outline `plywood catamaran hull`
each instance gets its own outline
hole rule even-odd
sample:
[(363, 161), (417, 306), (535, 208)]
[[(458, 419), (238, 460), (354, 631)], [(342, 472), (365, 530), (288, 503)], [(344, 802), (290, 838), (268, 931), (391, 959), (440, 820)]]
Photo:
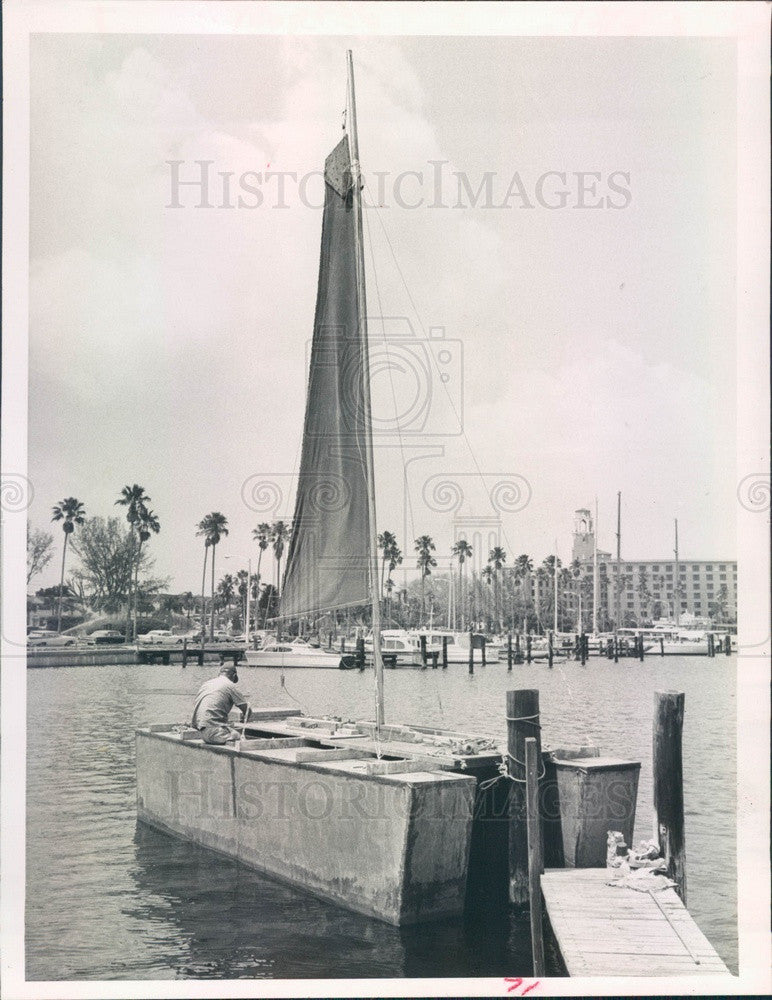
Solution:
[(313, 741), (296, 737), (248, 741), (241, 749), (205, 746), (199, 736), (155, 728), (136, 732), (138, 819), (219, 852), (262, 872), (332, 902), (398, 926), (459, 915), (464, 906), (476, 779), (442, 771), (415, 770), (422, 765), (406, 764), (406, 773), (367, 773), (377, 761), (374, 754), (354, 749), (309, 749)]

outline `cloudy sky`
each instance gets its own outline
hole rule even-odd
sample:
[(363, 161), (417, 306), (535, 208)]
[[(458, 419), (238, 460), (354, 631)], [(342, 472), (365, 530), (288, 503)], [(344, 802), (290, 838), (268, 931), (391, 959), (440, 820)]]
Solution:
[[(144, 484), (163, 529), (152, 542), (157, 571), (178, 591), (200, 587), (201, 546), (194, 525), (210, 510), (225, 512), (232, 529), (220, 550), (246, 562), (255, 523), (292, 512), (291, 479), (297, 467), (318, 267), (322, 161), (341, 136), (346, 47), (355, 50), (361, 159), (367, 178), (366, 233), (370, 327), (373, 344), (388, 336), (393, 370), (374, 375), (376, 417), (387, 431), (394, 413), (407, 415), (404, 435), (376, 438), (379, 526), (409, 537), (429, 532), (443, 555), (449, 550), (454, 502), (465, 517), (490, 515), (490, 486), (511, 478), (524, 492), (503, 517), (504, 548), (542, 560), (557, 540), (567, 555), (573, 510), (600, 501), (600, 546), (612, 549), (617, 490), (623, 495), (623, 557), (664, 559), (672, 549), (672, 518), (677, 517), (685, 558), (733, 558), (735, 543), (735, 51), (728, 40), (601, 38), (374, 38), (94, 35), (34, 35), (31, 43), (29, 475), (36, 489), (29, 520), (45, 527), (53, 503), (75, 494), (92, 514), (109, 515), (124, 483)], [(283, 492), (275, 507), (261, 508), (258, 485), (266, 480)], [(206, 160), (209, 189), (173, 183), (198, 177)], [(54, 564), (34, 585), (57, 582)], [(456, 483), (450, 504), (441, 483)]]

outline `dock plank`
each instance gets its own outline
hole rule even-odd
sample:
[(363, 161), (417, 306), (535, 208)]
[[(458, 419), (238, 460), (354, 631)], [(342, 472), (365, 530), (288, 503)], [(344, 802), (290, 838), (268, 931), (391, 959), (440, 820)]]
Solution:
[(573, 976), (658, 976), (702, 974), (729, 974), (727, 967), (695, 922), (673, 889), (658, 891), (656, 901), (650, 894), (607, 885), (608, 872), (604, 869), (563, 869), (547, 871), (541, 877), (542, 890), (548, 915), (568, 973)]

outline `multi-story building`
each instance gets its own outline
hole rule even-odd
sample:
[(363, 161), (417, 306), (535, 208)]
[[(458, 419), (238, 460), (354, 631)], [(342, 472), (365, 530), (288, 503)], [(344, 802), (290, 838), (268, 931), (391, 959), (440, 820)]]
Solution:
[[(679, 616), (684, 614), (700, 618), (713, 618), (727, 621), (737, 619), (737, 562), (733, 560), (703, 560), (679, 559), (677, 573), (675, 558), (652, 560), (620, 560), (619, 568), (611, 553), (598, 551), (599, 588), (599, 610), (607, 620), (616, 620), (618, 606), (620, 623), (639, 624), (661, 618), (674, 618), (678, 606)], [(572, 558), (578, 561), (580, 577), (589, 579), (591, 595), (593, 566), (594, 526), (589, 511), (582, 509), (575, 512)], [(579, 600), (573, 594), (569, 598), (573, 606)], [(576, 592), (580, 586), (575, 584), (571, 591)]]

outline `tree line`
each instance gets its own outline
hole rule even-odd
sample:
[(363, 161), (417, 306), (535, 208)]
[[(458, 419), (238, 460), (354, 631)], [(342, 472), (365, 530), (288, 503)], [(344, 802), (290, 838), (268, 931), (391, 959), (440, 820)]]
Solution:
[[(418, 579), (399, 589), (392, 574), (405, 560), (394, 531), (378, 534), (380, 569), (379, 592), (386, 624), (405, 627), (426, 625), (428, 617), (456, 629), (478, 628), (493, 631), (526, 628), (537, 632), (552, 628), (555, 618), (555, 597), (557, 591), (557, 622), (560, 631), (572, 631), (590, 624), (593, 596), (593, 570), (576, 560), (565, 568), (555, 556), (549, 555), (536, 569), (529, 554), (519, 554), (511, 565), (502, 546), (491, 547), (480, 573), (470, 569), (474, 552), (470, 543), (462, 538), (450, 547), (448, 574), (437, 574), (437, 550), (431, 535), (419, 535), (413, 542)], [(142, 485), (124, 485), (114, 505), (124, 507), (128, 528), (122, 529), (118, 518), (87, 517), (83, 502), (68, 496), (53, 507), (51, 521), (60, 523), (63, 531), (60, 583), (57, 595), (57, 631), (61, 631), (63, 600), (66, 596), (91, 609), (115, 613), (125, 609), (127, 638), (136, 637), (138, 607), (161, 593), (169, 581), (148, 576), (153, 564), (146, 545), (162, 528), (150, 505), (151, 499)], [(291, 535), (291, 526), (287, 521), (262, 522), (253, 529), (252, 537), (258, 546), (257, 571), (248, 579), (246, 570), (216, 578), (217, 546), (229, 533), (228, 518), (218, 510), (205, 515), (195, 526), (195, 536), (203, 540), (204, 552), (200, 603), (189, 593), (164, 598), (166, 611), (200, 609), (200, 632), (213, 638), (218, 608), (228, 615), (238, 595), (241, 618), (246, 617), (247, 601), (255, 602), (251, 622), (264, 627), (279, 614), (283, 556)], [(618, 625), (642, 625), (624, 608), (619, 597), (636, 588), (643, 619), (674, 614), (674, 601), (681, 598), (677, 583), (671, 599), (664, 595), (665, 577), (654, 580), (654, 593), (643, 567), (636, 582), (626, 569), (620, 576), (614, 600), (610, 600), (611, 582), (604, 562), (599, 567), (598, 594), (598, 627), (605, 631)], [(28, 528), (27, 543), (28, 562), (27, 583), (45, 568), (53, 557), (54, 537), (47, 532)], [(274, 562), (276, 584), (262, 583), (262, 559), (270, 547)], [(710, 607), (711, 616), (726, 616), (727, 593), (724, 587)], [(80, 565), (64, 584), (68, 547), (80, 558)], [(344, 613), (365, 625), (370, 618), (367, 606)], [(209, 572), (209, 598), (207, 603), (207, 568)]]

